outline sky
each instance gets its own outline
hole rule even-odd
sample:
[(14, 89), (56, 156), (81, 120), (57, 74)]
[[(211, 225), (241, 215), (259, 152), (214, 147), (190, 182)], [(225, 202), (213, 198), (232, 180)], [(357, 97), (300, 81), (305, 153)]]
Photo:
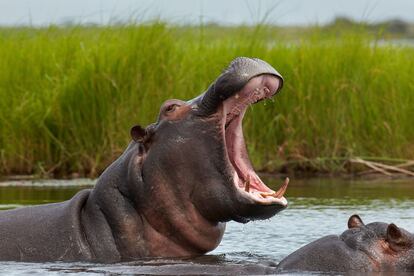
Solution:
[(38, 26), (71, 22), (79, 24), (86, 23), (106, 24), (115, 22), (132, 20), (137, 21), (144, 21), (156, 18), (179, 24), (195, 24), (213, 22), (227, 25), (248, 24), (253, 24), (263, 21), (274, 24), (283, 25), (294, 25), (323, 24), (331, 21), (337, 16), (346, 16), (359, 21), (375, 22), (398, 18), (414, 23), (414, 0), (347, 0), (343, 1), (337, 0), (0, 0), (0, 25), (27, 25)]

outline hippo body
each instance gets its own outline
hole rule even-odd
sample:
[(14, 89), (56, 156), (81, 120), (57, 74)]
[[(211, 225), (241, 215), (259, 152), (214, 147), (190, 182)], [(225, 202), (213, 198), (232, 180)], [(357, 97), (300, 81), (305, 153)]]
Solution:
[(161, 106), (158, 120), (145, 128), (136, 126), (131, 129), (132, 140), (123, 154), (102, 173), (93, 189), (81, 191), (68, 201), (0, 212), (0, 261), (80, 261), (113, 262), (136, 260), (145, 257), (173, 257), (201, 255), (217, 247), (224, 233), (225, 222), (232, 220), (245, 223), (251, 220), (270, 218), (287, 206), (287, 202), (283, 195), (287, 186), (287, 181), (277, 192), (268, 188), (256, 174), (249, 160), (242, 132), (242, 119), (248, 106), (263, 99), (272, 97), (282, 86), (282, 76), (268, 64), (258, 59), (237, 58), (230, 65), (204, 93), (190, 101), (168, 100)]
[(67, 259), (76, 260), (85, 260), (90, 258), (91, 254), (89, 246), (84, 234), (81, 224), (81, 211), (89, 195), (89, 190), (83, 190), (75, 195), (71, 200), (60, 203), (50, 204), (5, 211), (0, 211), (0, 259), (4, 261), (13, 261), (17, 260), (26, 261), (38, 261), (40, 255), (44, 260), (48, 259), (59, 260)]
[(414, 235), (403, 229), (398, 227), (394, 224), (390, 224), (379, 222), (375, 222), (365, 225), (358, 215), (352, 215), (348, 222), (348, 229), (339, 236), (335, 235), (326, 236), (310, 243), (297, 250), (289, 255), (280, 262), (278, 266), (279, 271), (298, 271), (323, 272), (414, 272)]

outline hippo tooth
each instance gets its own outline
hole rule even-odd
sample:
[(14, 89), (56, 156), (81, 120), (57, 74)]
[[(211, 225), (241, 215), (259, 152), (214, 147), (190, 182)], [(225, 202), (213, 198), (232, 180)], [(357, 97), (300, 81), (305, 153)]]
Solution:
[(289, 178), (286, 178), (284, 184), (280, 187), (278, 191), (275, 192), (272, 196), (279, 199), (282, 197), (283, 197), (284, 193), (285, 193), (289, 182)]
[(245, 191), (248, 192), (249, 192), (250, 188), (250, 175), (245, 183)]
[(275, 193), (274, 191), (272, 192), (261, 192), (260, 195), (265, 198), (268, 197), (272, 196), (272, 198)]

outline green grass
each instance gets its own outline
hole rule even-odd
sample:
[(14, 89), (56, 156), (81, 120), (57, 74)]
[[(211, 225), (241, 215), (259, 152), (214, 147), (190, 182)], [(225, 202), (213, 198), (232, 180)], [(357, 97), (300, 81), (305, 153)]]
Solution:
[(168, 98), (190, 99), (204, 91), (230, 61), (237, 56), (252, 56), (262, 58), (274, 66), (286, 78), (282, 93), (271, 102), (258, 104), (251, 109), (244, 120), (245, 133), (252, 160), (259, 170), (277, 171), (285, 164), (309, 162), (322, 170), (337, 170), (339, 163), (334, 161), (357, 156), (368, 158), (414, 159), (414, 48), (382, 46), (363, 34), (349, 33), (338, 36), (328, 35), (317, 30), (303, 39), (283, 40), (274, 28), (269, 30), (262, 26), (252, 27), (227, 28), (222, 32), (204, 27), (197, 28), (169, 27), (160, 22), (137, 26), (79, 27), (65, 28), (51, 27), (43, 29), (23, 28), (0, 28), (0, 174), (52, 174), (60, 176), (76, 173), (83, 175), (96, 176), (123, 151), (129, 140), (129, 128), (135, 124), (147, 125), (155, 120), (160, 104)]

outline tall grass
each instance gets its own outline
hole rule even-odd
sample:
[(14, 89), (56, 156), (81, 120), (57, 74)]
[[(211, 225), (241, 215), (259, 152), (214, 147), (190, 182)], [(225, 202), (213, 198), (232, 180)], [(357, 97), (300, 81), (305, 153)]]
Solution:
[(258, 169), (276, 170), (286, 163), (307, 160), (336, 160), (355, 156), (383, 158), (414, 159), (414, 49), (403, 47), (379, 46), (372, 40), (356, 34), (328, 37), (317, 33), (302, 40), (280, 42), (277, 32), (264, 32), (257, 28), (235, 28), (226, 30), (226, 35), (214, 36), (208, 33), (208, 28), (175, 28), (159, 23), (136, 26), (117, 26), (97, 28), (78, 27), (70, 28), (51, 27), (43, 29), (0, 29), (0, 174), (29, 174), (36, 173), (66, 175), (74, 172), (94, 177), (122, 152), (129, 140), (129, 128), (136, 123), (145, 125), (154, 121), (161, 103), (168, 98), (188, 99), (200, 94), (231, 60), (238, 56), (255, 56), (267, 61), (285, 76), (285, 87), (273, 102), (262, 103), (252, 107), (244, 122), (246, 138), (253, 161)]

